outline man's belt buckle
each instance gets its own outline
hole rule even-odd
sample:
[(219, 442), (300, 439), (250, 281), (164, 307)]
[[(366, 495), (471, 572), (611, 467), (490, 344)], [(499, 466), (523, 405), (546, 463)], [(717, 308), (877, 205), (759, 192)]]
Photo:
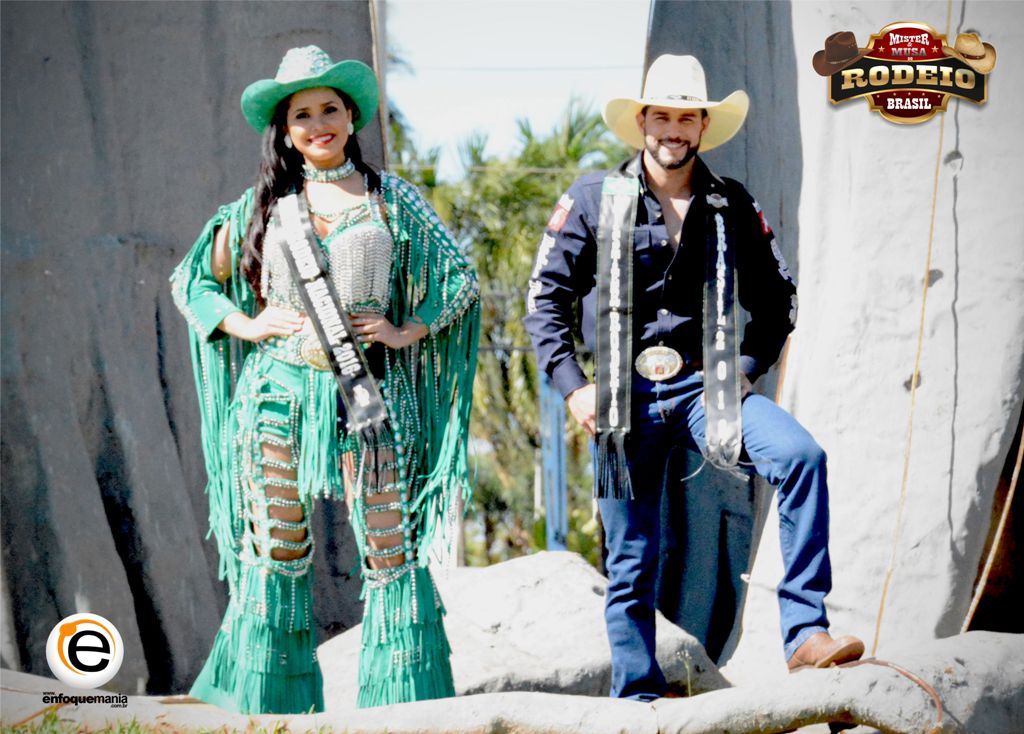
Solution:
[(299, 348), (299, 353), (304, 362), (311, 367), (315, 369), (325, 371), (330, 369), (330, 363), (317, 337), (307, 337), (301, 341)]
[(676, 350), (663, 346), (654, 346), (643, 350), (636, 359), (635, 364), (638, 373), (645, 378), (655, 382), (667, 380), (679, 373), (683, 366), (682, 356)]

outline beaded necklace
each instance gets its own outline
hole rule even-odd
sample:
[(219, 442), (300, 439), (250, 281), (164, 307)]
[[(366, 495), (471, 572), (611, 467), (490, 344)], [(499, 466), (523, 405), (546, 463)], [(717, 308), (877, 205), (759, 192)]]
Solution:
[(346, 160), (341, 166), (329, 169), (319, 169), (307, 164), (303, 164), (303, 178), (308, 181), (319, 182), (335, 182), (346, 178), (352, 174), (355, 170), (355, 164), (350, 160)]
[(307, 196), (307, 204), (310, 214), (322, 219), (330, 224), (342, 219), (338, 226), (343, 227), (355, 222), (359, 215), (354, 211), (366, 206), (368, 202), (364, 201), (354, 205), (331, 211), (325, 211), (319, 210), (313, 207)]
[(321, 241), (321, 246), (325, 248), (339, 235), (350, 227), (363, 221), (371, 218), (371, 211), (370, 202), (364, 201), (358, 204), (336, 212), (335, 220), (341, 220), (321, 239), (317, 234), (317, 239)]

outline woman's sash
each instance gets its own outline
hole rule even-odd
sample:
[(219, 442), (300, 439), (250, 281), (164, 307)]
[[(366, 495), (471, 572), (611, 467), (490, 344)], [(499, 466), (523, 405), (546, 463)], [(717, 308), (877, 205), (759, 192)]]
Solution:
[(333, 282), (328, 274), (324, 255), (316, 241), (304, 199), (295, 193), (278, 199), (272, 212), (267, 235), (279, 237), (279, 243), (308, 315), (335, 377), (346, 411), (346, 427), (348, 432), (361, 434), (367, 437), (377, 437), (389, 432), (389, 418), (385, 404), (362, 349), (352, 329), (348, 315), (341, 307)]

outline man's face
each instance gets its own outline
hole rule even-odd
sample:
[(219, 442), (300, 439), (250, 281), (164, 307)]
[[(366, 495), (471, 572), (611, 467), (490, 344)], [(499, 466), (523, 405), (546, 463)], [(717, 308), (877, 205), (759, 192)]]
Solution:
[(701, 110), (684, 110), (665, 107), (651, 106), (637, 114), (637, 122), (643, 131), (646, 150), (660, 166), (668, 170), (681, 168), (691, 161), (698, 151), (702, 133), (707, 128), (708, 118), (704, 117)]

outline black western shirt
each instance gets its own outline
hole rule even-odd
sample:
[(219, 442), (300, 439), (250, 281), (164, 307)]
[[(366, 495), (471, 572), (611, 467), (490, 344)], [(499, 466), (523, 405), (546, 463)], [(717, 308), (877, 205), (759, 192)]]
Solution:
[[(702, 359), (703, 307), (706, 239), (705, 222), (706, 194), (716, 192), (726, 195), (736, 228), (736, 286), (739, 303), (749, 314), (740, 348), (740, 368), (752, 382), (766, 372), (776, 360), (796, 321), (796, 287), (761, 208), (740, 183), (714, 175), (698, 156), (694, 161), (691, 204), (684, 220), (680, 245), (673, 251), (660, 204), (641, 172), (633, 255), (633, 359), (648, 346), (663, 345), (675, 349), (691, 364)], [(595, 345), (597, 234), (603, 181), (610, 171), (584, 175), (561, 197), (544, 231), (530, 280), (524, 324), (531, 337), (540, 368), (550, 376), (563, 397), (589, 383), (575, 358), (573, 307), (580, 301), (580, 328), (585, 346), (592, 352)]]

